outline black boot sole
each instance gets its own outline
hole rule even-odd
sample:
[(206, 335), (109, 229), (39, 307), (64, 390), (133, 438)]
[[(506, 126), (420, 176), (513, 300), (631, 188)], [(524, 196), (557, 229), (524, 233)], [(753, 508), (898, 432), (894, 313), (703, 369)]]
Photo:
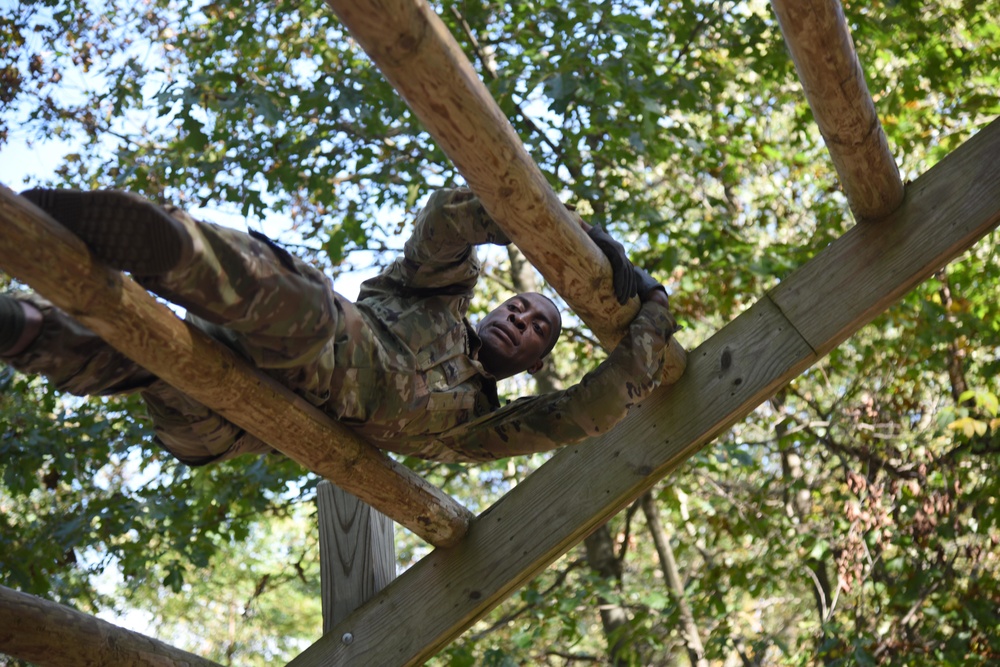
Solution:
[(20, 303), (12, 297), (5, 294), (0, 296), (0, 356), (6, 355), (19, 341), (25, 326), (26, 318)]
[(83, 191), (38, 188), (26, 191), (20, 194), (43, 210), (81, 239), (101, 261), (114, 268), (141, 276), (158, 276), (176, 268), (181, 262), (190, 244), (190, 237), (185, 227), (158, 206), (136, 195), (117, 191)]

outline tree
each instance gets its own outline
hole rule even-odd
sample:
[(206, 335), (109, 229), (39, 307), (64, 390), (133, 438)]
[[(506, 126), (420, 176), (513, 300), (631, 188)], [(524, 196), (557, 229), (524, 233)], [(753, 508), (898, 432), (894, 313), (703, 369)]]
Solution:
[[(986, 664), (1000, 652), (996, 495), (997, 418), (998, 268), (991, 238), (917, 290), (693, 459), (654, 494), (660, 520), (667, 525), (685, 596), (668, 589), (649, 528), (635, 506), (607, 525), (615, 565), (611, 579), (593, 575), (582, 548), (574, 550), (441, 654), (440, 664), (569, 664), (615, 658), (644, 665), (691, 662), (680, 628), (685, 614), (700, 629), (706, 660), (766, 664)], [(635, 260), (669, 285), (689, 349), (852, 224), (773, 18), (763, 3), (681, 1), (662, 5), (539, 1), (437, 7), (554, 186), (583, 213), (627, 240)], [(337, 274), (357, 262), (357, 249), (372, 250), (378, 262), (397, 242), (398, 223), (432, 187), (461, 179), (321, 3), (261, 4), (55, 0), (10, 6), (0, 13), (0, 77), (0, 131), (30, 138), (77, 137), (80, 144), (44, 183), (122, 187), (184, 205), (228, 209), (250, 218), (283, 218), (300, 252)], [(0, 561), (5, 583), (88, 609), (145, 609), (163, 633), (219, 660), (281, 662), (309, 633), (284, 629), (319, 627), (312, 608), (293, 619), (267, 595), (302, 595), (314, 577), (306, 527), (314, 479), (279, 458), (238, 461), (202, 471), (179, 466), (152, 449), (141, 412), (132, 400), (68, 401), (37, 381), (7, 374), (0, 406), (3, 532)], [(890, 4), (845, 3), (859, 56), (904, 179), (921, 173), (1000, 111), (998, 3), (902, 2)], [(474, 509), (482, 509), (546, 458), (538, 456), (474, 468), (407, 462)], [(244, 650), (232, 634), (210, 648), (189, 635), (196, 612), (181, 602), (221, 597), (220, 586), (229, 594), (237, 627), (254, 611), (276, 643)], [(573, 379), (595, 362), (597, 344), (571, 319), (555, 370)], [(608, 636), (598, 613), (604, 604), (623, 610), (624, 622)], [(95, 574), (117, 568), (125, 579), (119, 588), (96, 585)], [(398, 550), (405, 562), (427, 549), (404, 535)], [(503, 286), (486, 280), (479, 307)], [(491, 275), (503, 278), (507, 260), (495, 257)], [(612, 648), (627, 636), (628, 652)]]

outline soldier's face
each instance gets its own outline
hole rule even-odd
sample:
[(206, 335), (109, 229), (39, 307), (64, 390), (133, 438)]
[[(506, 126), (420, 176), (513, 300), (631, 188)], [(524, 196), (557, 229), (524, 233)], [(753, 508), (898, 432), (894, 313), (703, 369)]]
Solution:
[(487, 371), (499, 380), (524, 371), (533, 372), (541, 368), (541, 358), (559, 336), (561, 318), (557, 308), (548, 298), (536, 293), (524, 293), (509, 299), (487, 315), (479, 324), (477, 331), (483, 343), (478, 358)]

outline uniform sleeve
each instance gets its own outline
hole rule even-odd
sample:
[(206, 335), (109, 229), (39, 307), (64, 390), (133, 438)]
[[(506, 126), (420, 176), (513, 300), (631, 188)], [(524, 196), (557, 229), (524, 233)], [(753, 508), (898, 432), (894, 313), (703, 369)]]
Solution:
[(483, 461), (556, 449), (608, 431), (624, 417), (632, 406), (641, 401), (662, 381), (663, 351), (676, 326), (668, 310), (658, 303), (646, 302), (630, 325), (625, 337), (603, 363), (585, 376), (580, 383), (561, 391), (539, 396), (523, 398), (468, 424), (453, 436), (442, 439), (442, 443), (466, 461)]
[(403, 254), (387, 270), (387, 277), (399, 284), (410, 288), (421, 289), (453, 288), (471, 290), (479, 277), (480, 264), (474, 246), (485, 244), (507, 245), (510, 240), (487, 213), (477, 197), (468, 188), (436, 190), (416, 218), (413, 234), (405, 245)]

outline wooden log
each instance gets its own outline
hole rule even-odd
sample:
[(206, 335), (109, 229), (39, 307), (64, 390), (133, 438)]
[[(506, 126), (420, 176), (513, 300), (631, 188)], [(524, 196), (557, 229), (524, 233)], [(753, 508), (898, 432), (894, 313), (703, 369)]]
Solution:
[[(468, 182), (485, 207), (521, 251), (593, 331), (607, 349), (613, 349), (638, 311), (638, 298), (619, 306), (613, 294), (610, 264), (563, 205), (444, 24), (424, 0), (326, 0), (331, 7), (415, 113)], [(686, 354), (678, 342), (672, 341), (666, 355), (665, 383), (672, 383), (684, 372)]]
[(0, 586), (0, 653), (31, 662), (42, 667), (222, 667), (217, 663), (200, 657), (139, 633), (122, 628), (98, 618), (50, 601)]
[[(817, 360), (831, 348), (867, 323), (906, 291), (944, 265), (1000, 224), (1000, 119), (991, 124), (911, 185), (903, 205), (877, 226), (857, 225), (689, 355), (689, 369), (674, 386), (657, 391), (609, 434), (564, 449), (475, 520), (466, 539), (453, 549), (433, 551), (337, 628), (290, 663), (290, 667), (316, 667), (330, 664), (419, 665), (567, 550)], [(347, 631), (354, 635), (350, 646), (333, 640)]]
[(380, 591), (395, 578), (395, 554), (392, 521), (353, 495), (323, 480), (317, 487), (323, 629), (324, 635), (348, 617), (353, 611)]
[(27, 284), (148, 370), (308, 468), (361, 498), (435, 546), (448, 546), (457, 542), (465, 532), (473, 514), (450, 497), (272, 379), (254, 370), (244, 361), (200, 331), (185, 324), (135, 282), (95, 260), (82, 241), (23, 198), (0, 185), (0, 267)]
[(903, 200), (903, 185), (867, 86), (839, 0), (772, 0), (773, 7), (810, 105), (856, 219), (860, 221), (880, 219), (892, 212)]

